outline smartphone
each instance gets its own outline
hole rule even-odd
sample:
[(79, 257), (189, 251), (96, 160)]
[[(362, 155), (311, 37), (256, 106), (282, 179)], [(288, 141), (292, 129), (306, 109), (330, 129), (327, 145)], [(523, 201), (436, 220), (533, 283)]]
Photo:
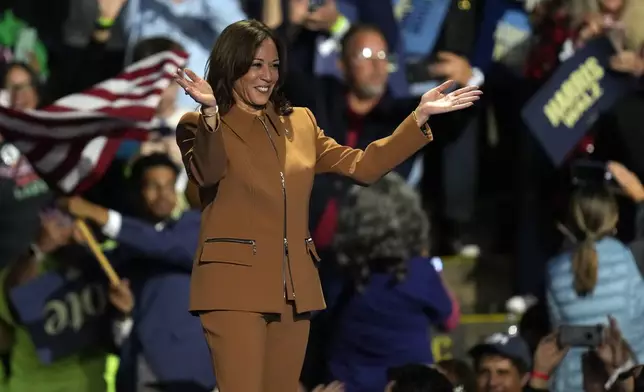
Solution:
[(430, 260), (431, 263), (437, 272), (441, 273), (443, 269), (443, 264), (442, 260), (438, 257), (432, 257)]
[(574, 186), (583, 187), (589, 186), (600, 187), (607, 187), (613, 191), (622, 192), (621, 188), (615, 179), (613, 175), (608, 169), (606, 163), (602, 162), (587, 160), (578, 160), (571, 163), (571, 181)]
[(314, 12), (319, 8), (323, 6), (326, 2), (326, 0), (310, 0), (309, 3), (309, 12)]
[(559, 327), (558, 342), (560, 347), (581, 347), (594, 348), (602, 345), (603, 339), (604, 325), (588, 326), (564, 325)]

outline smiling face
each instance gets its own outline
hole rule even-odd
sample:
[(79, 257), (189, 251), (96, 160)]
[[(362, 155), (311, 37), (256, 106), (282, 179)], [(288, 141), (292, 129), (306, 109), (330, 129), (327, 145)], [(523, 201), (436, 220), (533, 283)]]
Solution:
[(233, 89), (233, 95), (237, 104), (242, 104), (250, 107), (256, 110), (262, 108), (267, 104), (279, 78), (279, 57), (278, 50), (272, 39), (266, 39), (261, 44), (255, 53), (254, 58), (250, 67), (246, 74), (234, 82)]

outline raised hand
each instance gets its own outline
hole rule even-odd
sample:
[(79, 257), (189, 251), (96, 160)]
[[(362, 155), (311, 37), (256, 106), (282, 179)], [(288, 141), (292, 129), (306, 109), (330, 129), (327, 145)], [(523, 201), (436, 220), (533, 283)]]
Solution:
[(473, 105), (475, 101), (479, 100), (482, 93), (477, 86), (471, 86), (462, 88), (446, 94), (445, 92), (451, 88), (455, 82), (450, 80), (427, 92), (422, 96), (419, 104), (415, 112), (420, 125), (424, 124), (431, 115), (450, 112), (467, 108)]
[(197, 103), (207, 107), (215, 107), (217, 104), (213, 90), (209, 83), (197, 75), (192, 71), (188, 69), (178, 69), (175, 75), (174, 79), (184, 90), (186, 94), (191, 96)]
[(612, 161), (607, 165), (609, 171), (611, 172), (615, 179), (622, 189), (633, 201), (638, 202), (644, 201), (644, 186), (637, 176), (620, 163)]
[(112, 284), (109, 289), (109, 300), (112, 305), (120, 312), (125, 315), (129, 315), (134, 307), (134, 298), (129, 285), (129, 280), (123, 279), (117, 284)]

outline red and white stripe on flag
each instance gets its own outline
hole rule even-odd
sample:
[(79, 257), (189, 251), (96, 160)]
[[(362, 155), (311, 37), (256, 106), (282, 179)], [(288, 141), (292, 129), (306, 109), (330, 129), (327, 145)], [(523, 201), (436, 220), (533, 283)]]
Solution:
[(109, 166), (121, 142), (126, 139), (143, 140), (147, 139), (163, 91), (168, 88), (177, 69), (185, 66), (187, 58), (186, 53), (175, 51), (165, 51), (146, 58), (129, 66), (119, 75), (98, 84), (85, 91), (67, 96), (40, 110), (22, 112), (6, 108), (0, 108), (0, 134), (22, 152), (41, 176), (50, 186), (67, 194), (84, 191), (97, 182)]

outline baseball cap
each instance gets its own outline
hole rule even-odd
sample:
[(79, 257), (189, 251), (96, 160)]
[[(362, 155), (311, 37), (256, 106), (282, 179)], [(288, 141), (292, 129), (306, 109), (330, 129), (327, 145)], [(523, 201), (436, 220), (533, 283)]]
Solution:
[(496, 354), (509, 359), (518, 361), (528, 369), (530, 369), (532, 364), (532, 356), (528, 345), (524, 339), (517, 335), (511, 335), (504, 333), (495, 333), (485, 338), (482, 343), (475, 346), (469, 351), (469, 355), (475, 359), (486, 354)]

